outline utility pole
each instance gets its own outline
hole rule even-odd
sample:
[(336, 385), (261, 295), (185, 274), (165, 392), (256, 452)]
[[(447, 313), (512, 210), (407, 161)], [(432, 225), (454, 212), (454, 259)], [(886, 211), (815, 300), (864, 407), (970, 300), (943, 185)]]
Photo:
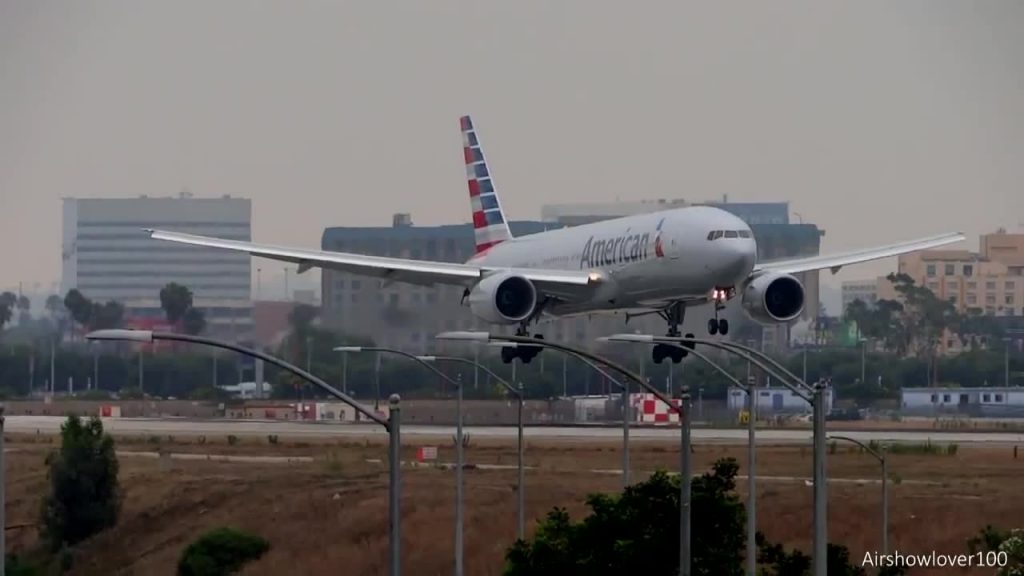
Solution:
[(54, 339), (51, 339), (50, 370), (50, 376), (49, 383), (50, 391), (52, 394), (55, 384), (55, 343)]
[(567, 383), (567, 355), (563, 354), (563, 369), (562, 373), (563, 379), (563, 398), (568, 398)]

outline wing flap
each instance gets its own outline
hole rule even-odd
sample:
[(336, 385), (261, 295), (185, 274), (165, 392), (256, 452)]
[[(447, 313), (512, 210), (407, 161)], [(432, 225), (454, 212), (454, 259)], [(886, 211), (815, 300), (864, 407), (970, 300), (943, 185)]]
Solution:
[(836, 254), (795, 258), (775, 261), (757, 265), (755, 271), (769, 271), (790, 274), (828, 269), (834, 274), (838, 272), (844, 266), (901, 255), (907, 253), (935, 248), (965, 240), (965, 235), (961, 233), (948, 233), (880, 247), (845, 252)]

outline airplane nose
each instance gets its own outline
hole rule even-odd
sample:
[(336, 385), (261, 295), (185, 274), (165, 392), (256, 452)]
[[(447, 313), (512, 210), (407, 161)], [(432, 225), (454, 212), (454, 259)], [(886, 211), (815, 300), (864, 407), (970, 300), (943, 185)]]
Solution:
[(754, 248), (746, 244), (739, 242), (729, 247), (722, 259), (720, 284), (724, 286), (734, 285), (740, 282), (749, 275), (753, 268), (755, 263), (755, 257)]

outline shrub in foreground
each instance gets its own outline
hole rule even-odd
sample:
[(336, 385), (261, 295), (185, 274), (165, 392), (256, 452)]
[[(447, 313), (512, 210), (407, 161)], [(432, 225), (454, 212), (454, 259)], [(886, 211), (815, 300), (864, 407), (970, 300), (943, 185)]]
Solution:
[(226, 576), (237, 571), (246, 563), (260, 558), (269, 548), (269, 543), (261, 537), (231, 528), (225, 527), (208, 532), (187, 547), (181, 556), (178, 566), (178, 576)]

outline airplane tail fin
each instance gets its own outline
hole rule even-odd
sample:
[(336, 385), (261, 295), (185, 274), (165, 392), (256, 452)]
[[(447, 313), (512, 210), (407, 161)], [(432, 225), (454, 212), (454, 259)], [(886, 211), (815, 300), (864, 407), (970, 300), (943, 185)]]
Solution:
[(476, 253), (480, 254), (495, 245), (513, 238), (503, 212), (479, 141), (470, 116), (462, 116), (460, 120), (463, 142), (464, 154), (475, 236)]

